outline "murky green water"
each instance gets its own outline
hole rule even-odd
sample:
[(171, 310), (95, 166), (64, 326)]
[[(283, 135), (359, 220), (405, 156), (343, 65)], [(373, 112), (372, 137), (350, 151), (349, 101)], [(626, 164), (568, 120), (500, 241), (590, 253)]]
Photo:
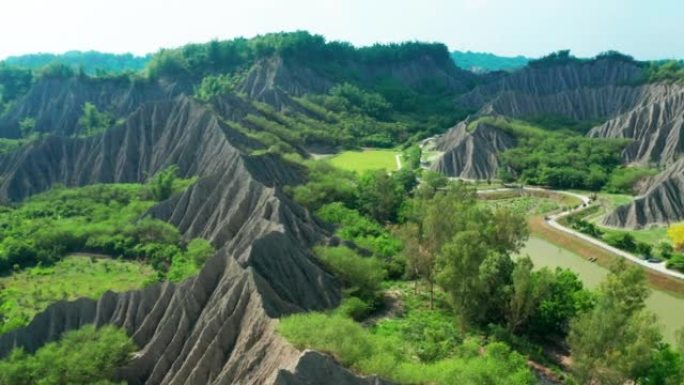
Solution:
[[(531, 237), (521, 253), (529, 255), (536, 267), (547, 267), (551, 268), (560, 267), (571, 269), (579, 275), (587, 287), (596, 288), (608, 272), (606, 269), (579, 256), (539, 238)], [(653, 290), (647, 301), (647, 307), (658, 316), (665, 339), (669, 342), (673, 342), (675, 331), (684, 327), (684, 300), (660, 291)]]

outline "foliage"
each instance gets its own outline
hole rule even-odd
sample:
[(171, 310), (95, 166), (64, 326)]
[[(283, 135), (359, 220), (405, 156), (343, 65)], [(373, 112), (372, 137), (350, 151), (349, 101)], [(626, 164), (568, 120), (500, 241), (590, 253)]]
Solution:
[(546, 293), (537, 304), (530, 316), (526, 332), (530, 335), (540, 338), (547, 338), (557, 336), (565, 336), (569, 329), (570, 321), (579, 314), (589, 310), (593, 307), (594, 299), (592, 294), (584, 288), (582, 283), (577, 274), (567, 269), (556, 268), (554, 272), (544, 269), (533, 273), (536, 277), (535, 279), (545, 282), (546, 286)]
[(622, 384), (628, 382), (639, 383), (639, 379), (653, 366), (656, 358), (654, 349), (662, 340), (654, 315), (645, 310), (645, 301), (649, 294), (642, 269), (637, 267), (625, 268), (624, 263), (614, 268), (600, 287), (596, 305), (593, 309), (578, 316), (571, 324), (568, 340), (574, 362), (572, 370), (579, 383)]
[(341, 238), (353, 242), (357, 245), (369, 250), (376, 256), (390, 264), (394, 261), (396, 256), (401, 251), (401, 242), (392, 235), (378, 223), (362, 215), (356, 210), (347, 208), (340, 201), (322, 206), (319, 210), (316, 211), (316, 215), (325, 221), (336, 224), (338, 226), (335, 234)]
[(32, 71), (8, 65), (4, 62), (0, 62), (0, 115), (2, 115), (14, 101), (28, 92), (33, 80), (33, 75)]
[(411, 384), (430, 383), (438, 385), (473, 385), (485, 383), (495, 385), (501, 384), (514, 385), (535, 383), (534, 377), (527, 367), (524, 357), (511, 351), (504, 343), (494, 342), (481, 346), (479, 340), (471, 339), (457, 347), (458, 352), (450, 357), (428, 363), (417, 361), (406, 353), (405, 342), (393, 336), (376, 335), (372, 334), (351, 320), (338, 315), (330, 316), (318, 313), (292, 315), (282, 320), (278, 328), (279, 332), (300, 349), (309, 348), (333, 354), (341, 363), (364, 373), (379, 375), (401, 384)]
[(219, 75), (208, 75), (203, 78), (199, 85), (195, 87), (194, 96), (198, 99), (206, 102), (218, 95), (226, 93), (234, 90), (240, 77), (226, 74), (221, 74)]
[(49, 265), (59, 260), (66, 254), (76, 251), (91, 251), (129, 258), (139, 258), (147, 261), (162, 274), (167, 271), (175, 255), (184, 252), (178, 231), (171, 224), (142, 216), (155, 202), (146, 198), (147, 185), (95, 185), (73, 189), (58, 188), (32, 197), (17, 208), (0, 208), (0, 272), (7, 272), (15, 266), (19, 268), (38, 264)]
[(126, 364), (136, 349), (134, 344), (124, 331), (107, 325), (97, 330), (92, 326), (85, 326), (78, 330), (66, 333), (56, 342), (49, 343), (39, 349), (33, 354), (29, 354), (20, 349), (13, 350), (8, 357), (0, 361), (0, 385), (79, 385), (104, 384), (113, 378), (116, 369)]
[(161, 201), (168, 199), (174, 191), (174, 183), (176, 179), (176, 174), (178, 170), (178, 166), (172, 165), (160, 171), (151, 178), (149, 190), (154, 200)]
[(546, 186), (557, 189), (579, 188), (597, 191), (606, 184), (611, 173), (621, 162), (620, 153), (626, 143), (621, 140), (578, 137), (570, 137), (562, 135), (545, 135), (521, 140), (518, 146), (504, 152), (501, 157), (504, 167), (508, 168), (522, 181), (529, 184)]
[(80, 256), (72, 256), (64, 259), (51, 266), (38, 266), (15, 273), (7, 277), (0, 278), (0, 334), (28, 324), (34, 315), (44, 310), (50, 304), (59, 300), (75, 300), (83, 297), (98, 298), (108, 290), (119, 292), (140, 288), (147, 282), (155, 277), (155, 273), (153, 269), (141, 263)]
[(675, 249), (679, 251), (684, 251), (684, 223), (671, 224), (667, 230), (667, 234), (671, 241)]
[(534, 59), (529, 61), (528, 66), (535, 68), (541, 68), (560, 65), (564, 65), (574, 63), (581, 63), (583, 60), (571, 55), (570, 50), (559, 50), (538, 59)]
[(684, 62), (677, 60), (668, 60), (670, 61), (652, 62), (645, 68), (645, 78), (647, 82), (677, 82), (681, 83), (684, 79)]
[(25, 142), (24, 140), (18, 139), (12, 139), (0, 138), (0, 154), (9, 153), (15, 151), (20, 148)]
[(389, 175), (383, 170), (367, 171), (359, 177), (356, 192), (356, 205), (361, 212), (368, 215), (381, 223), (393, 222), (397, 219), (398, 212), (404, 197), (404, 186), (400, 184), (398, 180)]
[(337, 168), (325, 162), (311, 162), (308, 166), (308, 179), (307, 183), (289, 189), (296, 201), (311, 210), (316, 210), (326, 203), (337, 202), (342, 202), (345, 206), (352, 207), (355, 200), (356, 177), (353, 172), (345, 171)]
[(529, 59), (523, 56), (507, 57), (499, 56), (489, 53), (465, 51), (452, 51), (451, 56), (454, 61), (459, 67), (470, 70), (474, 72), (507, 71), (511, 71), (523, 67), (528, 63)]
[(94, 51), (70, 51), (63, 54), (54, 54), (46, 53), (30, 54), (19, 56), (11, 56), (5, 59), (4, 63), (19, 68), (25, 69), (38, 70), (52, 63), (58, 63), (70, 67), (75, 70), (81, 70), (90, 75), (95, 75), (103, 73), (110, 73), (114, 74), (123, 73), (131, 71), (136, 72), (142, 70), (150, 59), (149, 55), (143, 56), (135, 56), (129, 53), (121, 54), (113, 54)]
[(658, 173), (657, 169), (637, 167), (619, 167), (614, 169), (609, 178), (606, 184), (603, 188), (603, 190), (609, 193), (622, 194), (635, 194), (636, 192), (635, 188), (637, 183), (646, 178), (657, 174)]
[(422, 151), (420, 146), (416, 145), (412, 145), (405, 149), (402, 154), (403, 163), (402, 166), (410, 170), (415, 170), (419, 169), (421, 165)]
[(99, 111), (95, 105), (87, 101), (83, 106), (83, 115), (79, 118), (78, 123), (81, 129), (78, 136), (92, 136), (105, 131), (113, 125), (115, 119), (108, 113)]
[(352, 250), (345, 247), (318, 247), (315, 251), (320, 260), (328, 266), (334, 274), (340, 278), (348, 289), (348, 293), (353, 296), (356, 296), (366, 301), (373, 302), (377, 297), (380, 289), (380, 285), (385, 278), (386, 274), (380, 261), (371, 257), (361, 257)]

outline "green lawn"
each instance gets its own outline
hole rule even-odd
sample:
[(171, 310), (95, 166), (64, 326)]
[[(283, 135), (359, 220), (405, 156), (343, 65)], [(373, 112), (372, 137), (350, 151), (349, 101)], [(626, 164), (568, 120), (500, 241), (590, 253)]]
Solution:
[(43, 310), (50, 304), (59, 300), (72, 300), (82, 297), (98, 298), (108, 290), (120, 292), (142, 287), (146, 280), (152, 278), (155, 274), (152, 268), (138, 262), (98, 259), (70, 256), (49, 267), (34, 267), (15, 273), (10, 276), (0, 278), (0, 334), (10, 330), (27, 324), (35, 314)]
[(369, 150), (360, 151), (346, 151), (336, 155), (328, 160), (336, 167), (346, 170), (361, 172), (368, 170), (381, 169), (385, 169), (389, 171), (397, 170), (396, 155), (400, 153), (393, 150)]
[(656, 246), (662, 242), (671, 243), (670, 239), (667, 235), (667, 227), (656, 227), (647, 229), (635, 230), (618, 230), (602, 227), (599, 228), (606, 233), (604, 234), (619, 233), (629, 233), (633, 236), (635, 240), (646, 243)]

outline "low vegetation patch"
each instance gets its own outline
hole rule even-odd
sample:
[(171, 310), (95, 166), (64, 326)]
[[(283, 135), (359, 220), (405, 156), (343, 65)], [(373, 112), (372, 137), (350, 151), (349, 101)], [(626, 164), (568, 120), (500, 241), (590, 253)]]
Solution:
[(361, 172), (368, 170), (385, 169), (383, 170), (392, 171), (397, 169), (396, 157), (399, 153), (392, 150), (364, 150), (362, 151), (345, 151), (333, 157), (329, 160), (334, 166), (345, 170)]
[(141, 288), (145, 283), (155, 279), (156, 275), (152, 268), (144, 264), (137, 262), (92, 258), (85, 256), (72, 256), (64, 259), (51, 266), (38, 266), (21, 271), (7, 277), (0, 278), (0, 334), (27, 325), (34, 315), (42, 311), (53, 302), (60, 300), (74, 300), (81, 297), (98, 298), (108, 290), (119, 292)]
[[(528, 368), (524, 357), (512, 351), (505, 344), (496, 342), (486, 343), (477, 339), (467, 339), (464, 343), (451, 346), (455, 351), (450, 357), (430, 362), (422, 362), (408, 354), (412, 349), (407, 347), (408, 343), (393, 335), (372, 333), (352, 320), (339, 315), (329, 315), (318, 313), (310, 313), (290, 316), (282, 320), (278, 330), (291, 342), (300, 349), (311, 348), (332, 354), (344, 365), (366, 374), (375, 374), (402, 384), (417, 384), (432, 383), (442, 385), (460, 385), (501, 384), (511, 385), (534, 384), (536, 380)], [(452, 341), (446, 340), (445, 345)]]
[(14, 349), (8, 357), (0, 361), (0, 385), (114, 385), (113, 379), (115, 370), (125, 365), (129, 360), (136, 349), (135, 345), (123, 330), (108, 326), (96, 329), (92, 326), (86, 326), (81, 329), (64, 334), (60, 340), (44, 345), (33, 354), (29, 354), (21, 349)]

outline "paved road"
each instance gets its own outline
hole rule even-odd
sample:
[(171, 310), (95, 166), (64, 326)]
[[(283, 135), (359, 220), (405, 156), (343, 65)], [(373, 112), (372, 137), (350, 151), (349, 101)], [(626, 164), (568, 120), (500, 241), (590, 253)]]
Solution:
[[(543, 191), (556, 193), (574, 197), (580, 199), (584, 204), (563, 212), (551, 215), (546, 218), (546, 223), (553, 228), (571, 235), (633, 262), (643, 267), (671, 277), (684, 280), (684, 273), (677, 272), (666, 268), (666, 262), (652, 263), (642, 259), (635, 255), (620, 249), (614, 247), (602, 241), (562, 225), (558, 221), (567, 216), (582, 210), (592, 203), (590, 198), (580, 194), (565, 191), (551, 190), (535, 187), (523, 187), (523, 190), (532, 191)], [(500, 188), (498, 189), (477, 191), (482, 195), (491, 192), (516, 190), (514, 188)]]

